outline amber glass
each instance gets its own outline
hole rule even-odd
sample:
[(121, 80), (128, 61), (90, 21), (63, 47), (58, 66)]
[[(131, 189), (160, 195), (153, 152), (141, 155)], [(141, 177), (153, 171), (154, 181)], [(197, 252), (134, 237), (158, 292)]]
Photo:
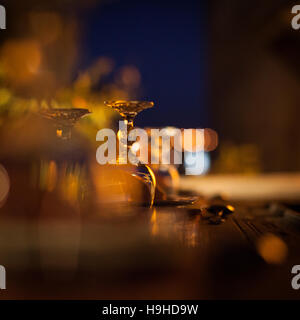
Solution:
[[(124, 121), (127, 126), (127, 134), (134, 128), (134, 120), (138, 113), (146, 109), (154, 107), (154, 102), (144, 101), (135, 101), (117, 100), (112, 101), (105, 101), (105, 105), (117, 111), (122, 117)], [(120, 168), (124, 169), (125, 171), (130, 173), (131, 176), (143, 182), (147, 187), (149, 194), (149, 203), (152, 207), (154, 200), (155, 196), (156, 182), (155, 175), (150, 167), (141, 163), (135, 165), (131, 164), (119, 164)], [(132, 143), (127, 142), (127, 154), (129, 154)], [(123, 143), (120, 140), (121, 132), (118, 132), (119, 143)], [(117, 159), (117, 163), (120, 163), (119, 159)]]
[(73, 108), (69, 109), (57, 108), (59, 109), (48, 108), (50, 109), (45, 109), (40, 111), (41, 115), (46, 118), (54, 121), (54, 124), (56, 128), (56, 133), (58, 137), (64, 140), (67, 140), (71, 138), (71, 133), (72, 129), (78, 120), (90, 113), (89, 110), (85, 109), (79, 109)]

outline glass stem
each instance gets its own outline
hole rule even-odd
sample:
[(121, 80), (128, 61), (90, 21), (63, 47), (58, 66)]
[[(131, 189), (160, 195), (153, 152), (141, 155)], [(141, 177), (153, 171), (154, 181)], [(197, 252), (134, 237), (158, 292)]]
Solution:
[(128, 152), (131, 146), (134, 142), (130, 141), (128, 141), (128, 136), (130, 132), (134, 127), (134, 117), (126, 117), (125, 119), (125, 123), (127, 127), (127, 146)]
[(59, 127), (56, 129), (56, 133), (57, 137), (63, 140), (70, 140), (71, 138), (72, 127), (70, 126), (61, 126), (63, 127)]
[(134, 117), (126, 117), (124, 121), (125, 121), (125, 123), (127, 126), (127, 131), (129, 134), (129, 130), (130, 131), (133, 129), (134, 125), (133, 126)]
[(128, 135), (130, 131), (134, 128), (134, 117), (132, 117), (126, 116), (128, 117), (124, 117), (124, 123), (126, 127), (122, 129), (120, 129), (118, 133), (119, 147), (118, 163), (121, 164), (126, 164), (128, 159), (128, 155), (131, 147), (134, 142), (130, 141), (128, 141)]

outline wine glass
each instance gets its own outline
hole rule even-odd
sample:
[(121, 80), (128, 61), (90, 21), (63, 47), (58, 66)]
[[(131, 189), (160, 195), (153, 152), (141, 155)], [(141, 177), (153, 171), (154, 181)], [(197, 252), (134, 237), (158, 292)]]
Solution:
[(83, 117), (91, 112), (87, 109), (80, 109), (72, 108), (68, 109), (64, 108), (50, 108), (40, 110), (39, 113), (42, 117), (48, 119), (53, 122), (56, 129), (56, 133), (57, 141), (49, 145), (49, 152), (47, 153), (45, 158), (41, 157), (40, 162), (39, 183), (40, 189), (52, 192), (56, 190), (60, 197), (70, 203), (77, 203), (77, 199), (82, 198), (83, 191), (86, 187), (85, 180), (85, 169), (83, 163), (83, 158), (75, 144), (70, 144), (72, 129), (77, 122)]
[[(38, 234), (40, 263), (43, 271), (46, 278), (52, 279), (54, 272), (58, 265), (63, 267), (61, 272), (55, 272), (55, 277), (72, 277), (78, 268), (81, 233), (83, 215), (82, 214), (89, 185), (87, 177), (85, 161), (82, 149), (82, 143), (75, 141), (70, 142), (72, 129), (77, 122), (83, 117), (90, 113), (88, 109), (80, 109), (51, 108), (39, 110), (39, 114), (53, 123), (56, 130), (56, 137), (48, 139), (49, 144), (48, 146), (49, 150), (43, 159), (41, 155), (40, 166), (38, 177), (41, 196), (39, 203)], [(56, 246), (67, 244), (68, 248), (66, 252), (54, 251), (48, 249), (49, 244)], [(49, 234), (54, 234), (50, 242), (49, 241)]]
[(149, 144), (152, 147), (148, 150), (150, 159), (153, 155), (158, 161), (158, 163), (150, 164), (151, 168), (154, 172), (157, 180), (157, 185), (165, 192), (167, 196), (174, 195), (176, 194), (179, 187), (179, 182), (180, 178), (178, 170), (174, 162), (174, 157), (175, 153), (174, 148), (174, 142), (170, 139), (177, 134), (176, 128), (170, 127), (159, 128), (159, 130), (164, 130), (164, 137), (169, 137), (171, 146), (170, 155), (170, 163), (163, 163), (162, 159), (163, 151), (162, 139), (151, 139), (151, 135), (152, 129), (158, 129), (149, 127), (145, 129), (149, 138)]
[[(104, 101), (105, 105), (119, 112), (122, 117), (127, 128), (127, 135), (134, 127), (134, 120), (138, 113), (146, 109), (154, 107), (154, 103), (149, 101), (136, 101), (116, 100), (114, 101)], [(117, 166), (122, 166), (122, 170), (123, 169), (133, 177), (143, 182), (147, 187), (149, 194), (149, 204), (151, 208), (155, 199), (156, 179), (154, 173), (150, 167), (146, 165), (139, 162), (135, 165), (131, 164), (124, 164), (124, 160), (120, 154), (117, 160)], [(127, 152), (126, 156), (131, 152), (131, 148), (134, 142), (128, 141), (127, 136), (123, 137), (122, 133), (120, 130), (118, 133), (119, 144), (123, 144), (126, 138)], [(127, 187), (130, 189), (130, 186)]]
[(86, 115), (92, 113), (87, 109), (73, 108), (69, 109), (59, 108), (57, 109), (52, 108), (44, 109), (39, 112), (43, 117), (54, 121), (56, 128), (56, 133), (58, 137), (64, 140), (69, 140), (71, 137), (71, 133), (72, 129), (78, 120), (79, 120)]

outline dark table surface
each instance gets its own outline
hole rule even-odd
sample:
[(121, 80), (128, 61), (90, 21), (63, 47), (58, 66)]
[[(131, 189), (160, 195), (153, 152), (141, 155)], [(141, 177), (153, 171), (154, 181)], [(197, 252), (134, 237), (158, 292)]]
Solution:
[(149, 208), (104, 207), (94, 214), (73, 219), (47, 220), (40, 219), (32, 220), (8, 217), (0, 219), (0, 263), (6, 267), (7, 275), (7, 290), (2, 290), (0, 299), (12, 298), (65, 299), (101, 299), (229, 299), (233, 298), (274, 299), (299, 298), (299, 292), (291, 288), (292, 266), (300, 263), (299, 239), (300, 235), (300, 215), (296, 212), (299, 208), (296, 203), (280, 201), (229, 201), (236, 211), (219, 224), (213, 224), (198, 210), (212, 203), (205, 198), (200, 198), (193, 205), (163, 206)]

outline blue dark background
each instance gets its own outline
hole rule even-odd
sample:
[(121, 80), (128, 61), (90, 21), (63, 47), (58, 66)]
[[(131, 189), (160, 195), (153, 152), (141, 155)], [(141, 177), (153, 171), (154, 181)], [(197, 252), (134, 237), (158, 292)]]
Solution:
[(145, 111), (137, 117), (137, 125), (144, 126), (161, 126), (172, 125), (180, 127), (209, 127), (209, 120), (207, 107), (206, 86), (207, 79), (206, 75), (208, 62), (207, 57), (207, 11), (205, 5), (199, 0), (176, 1), (136, 0), (115, 0), (100, 4), (83, 16), (85, 28), (83, 42), (84, 53), (81, 67), (89, 66), (98, 56), (107, 56), (113, 58), (117, 67), (128, 65), (134, 65), (139, 69), (142, 79), (142, 94), (137, 98), (155, 101), (156, 107)]

